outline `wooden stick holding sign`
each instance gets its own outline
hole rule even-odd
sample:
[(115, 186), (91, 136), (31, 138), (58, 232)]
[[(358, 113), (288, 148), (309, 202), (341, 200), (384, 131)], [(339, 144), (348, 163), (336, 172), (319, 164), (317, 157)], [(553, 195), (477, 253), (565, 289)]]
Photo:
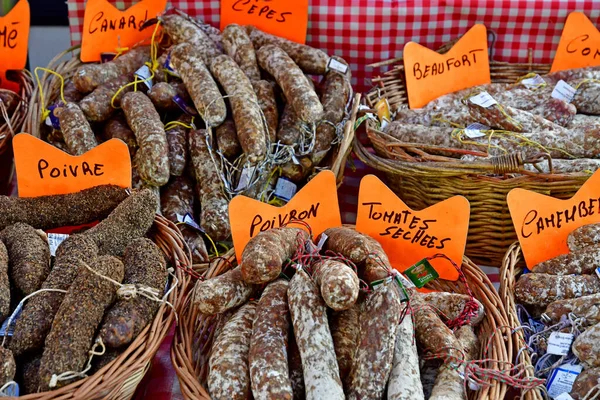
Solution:
[[(240, 195), (233, 198), (229, 206), (229, 214), (233, 241), (238, 262), (241, 260), (241, 255), (249, 240), (260, 232), (286, 225), (295, 220), (302, 221), (310, 226), (314, 238), (330, 227), (341, 226), (341, 218), (338, 201), (335, 175), (330, 171), (322, 171), (304, 186), (285, 206), (277, 207)], [(292, 227), (304, 228), (303, 224), (291, 224)]]
[(479, 85), (491, 83), (488, 54), (487, 37), (487, 31), (484, 25), (479, 24), (474, 26), (445, 54), (440, 54), (414, 42), (407, 43), (404, 48), (404, 63), (409, 104), (411, 109), (423, 107), (431, 101), (443, 95)]
[(16, 92), (19, 90), (19, 84), (8, 79), (6, 73), (11, 70), (21, 70), (25, 68), (27, 60), (28, 41), (30, 26), (30, 8), (27, 0), (20, 0), (6, 16), (0, 18), (0, 88), (7, 89)]
[(165, 9), (168, 0), (143, 0), (123, 11), (118, 10), (114, 5), (105, 0), (88, 0), (85, 9), (82, 37), (81, 54), (81, 62), (96, 62), (101, 61), (101, 53), (119, 53), (143, 41), (151, 38), (153, 32), (152, 28), (141, 29), (146, 21), (158, 17)]
[(19, 193), (19, 197), (31, 197), (73, 193), (96, 186), (111, 184), (126, 188), (131, 186), (131, 163), (127, 145), (119, 139), (112, 139), (79, 156), (72, 156), (53, 146), (27, 133), (22, 133), (15, 136), (13, 144), (15, 162)]
[(571, 12), (567, 18), (553, 62), (551, 72), (600, 65), (600, 33), (594, 25), (586, 15), (580, 12)]
[(569, 252), (567, 241), (569, 233), (582, 226), (600, 222), (600, 171), (597, 171), (588, 179), (571, 199), (563, 200), (522, 189), (513, 189), (508, 193), (507, 201), (515, 229), (528, 267), (532, 268), (539, 263)]
[[(458, 266), (462, 265), (462, 259), (465, 251), (470, 214), (470, 204), (463, 196), (455, 196), (421, 211), (412, 210), (387, 187), (383, 182), (373, 175), (367, 175), (361, 180), (359, 192), (356, 228), (359, 232), (369, 235), (378, 241), (386, 252), (393, 267), (403, 273), (423, 260), (443, 253)], [(441, 279), (457, 281), (458, 273), (455, 267), (442, 258), (438, 258), (430, 262)]]

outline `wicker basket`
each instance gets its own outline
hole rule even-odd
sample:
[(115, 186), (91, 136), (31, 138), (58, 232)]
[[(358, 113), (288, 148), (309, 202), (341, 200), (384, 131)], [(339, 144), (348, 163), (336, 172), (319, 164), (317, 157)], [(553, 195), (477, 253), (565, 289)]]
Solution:
[[(182, 393), (186, 399), (197, 400), (206, 400), (210, 399), (206, 386), (208, 370), (207, 365), (213, 339), (212, 330), (219, 316), (204, 316), (192, 306), (193, 284), (189, 284), (183, 296), (180, 318), (171, 351), (172, 362), (179, 378)], [(486, 368), (504, 369), (516, 355), (515, 335), (504, 335), (504, 331), (508, 324), (508, 315), (494, 287), (486, 275), (471, 261), (465, 258), (461, 267), (473, 295), (485, 306), (486, 316), (476, 331), (482, 342), (490, 338), (490, 343), (487, 347), (482, 343), (480, 358), (496, 360), (487, 363)], [(506, 383), (494, 382), (491, 385), (471, 394), (471, 400), (503, 400), (509, 388)], [(231, 252), (210, 264), (202, 275), (206, 280), (224, 273), (236, 265), (235, 252)], [(437, 280), (428, 285), (431, 289), (467, 294), (466, 285), (461, 281), (453, 282)]]
[[(520, 154), (498, 157), (488, 162), (464, 163), (456, 159), (441, 157), (427, 152), (434, 147), (402, 142), (378, 130), (375, 123), (369, 120), (367, 124), (367, 134), (375, 151), (371, 150), (355, 139), (354, 151), (358, 158), (366, 164), (384, 173), (390, 188), (413, 209), (420, 210), (456, 195), (463, 195), (470, 201), (471, 215), (466, 254), (479, 264), (500, 267), (505, 251), (516, 238), (506, 200), (507, 193), (514, 188), (522, 188), (563, 199), (572, 197), (590, 175), (585, 173), (577, 174), (535, 174), (523, 170), (523, 160)], [(392, 109), (407, 108), (407, 101), (403, 65), (398, 65), (381, 76), (373, 79), (375, 86), (366, 96), (367, 103), (372, 107), (381, 98), (387, 99)], [(490, 62), (492, 81), (500, 83), (515, 82), (519, 77), (532, 72), (541, 74), (549, 72), (549, 65), (537, 64), (514, 64)], [(422, 162), (417, 162), (410, 154), (417, 154)], [(533, 160), (524, 160), (531, 163), (542, 161), (538, 158)], [(523, 175), (515, 176), (510, 173), (518, 173)]]
[[(23, 396), (18, 398), (25, 400), (107, 399), (124, 400), (132, 398), (138, 385), (149, 368), (152, 360), (170, 329), (175, 318), (174, 309), (162, 303), (152, 323), (146, 327), (120, 356), (89, 377), (75, 382), (57, 390)], [(172, 282), (173, 288), (167, 300), (177, 308), (180, 307), (181, 295), (185, 286), (185, 274), (184, 270), (190, 267), (189, 257), (184, 251), (185, 246), (178, 228), (172, 223), (161, 216), (156, 215), (152, 231), (152, 239), (158, 245), (172, 265), (176, 267), (177, 282)]]
[[(18, 74), (21, 86), (19, 95), (21, 99), (14, 112), (6, 118), (2, 107), (0, 105), (0, 193), (8, 192), (7, 189), (12, 181), (14, 172), (12, 151), (11, 147), (12, 137), (20, 132), (28, 112), (33, 84), (31, 76), (28, 71), (23, 71)], [(0, 89), (1, 92), (7, 89)]]
[[(505, 308), (508, 314), (509, 322), (511, 329), (517, 328), (520, 324), (517, 314), (514, 290), (517, 279), (523, 272), (521, 247), (518, 242), (512, 244), (506, 253), (500, 272), (500, 288), (499, 292)], [(525, 366), (525, 375), (529, 377), (534, 377), (534, 370), (529, 353), (526, 351), (520, 351), (518, 362)], [(524, 348), (526, 344), (522, 330), (513, 331), (514, 342), (517, 350)], [(533, 390), (523, 394), (523, 399), (528, 400), (542, 400), (543, 396), (540, 390)]]

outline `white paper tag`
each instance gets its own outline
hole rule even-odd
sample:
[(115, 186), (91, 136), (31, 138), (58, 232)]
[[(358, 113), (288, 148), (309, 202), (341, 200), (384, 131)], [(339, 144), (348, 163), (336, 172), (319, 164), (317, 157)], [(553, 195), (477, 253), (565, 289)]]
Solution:
[(294, 195), (297, 191), (297, 187), (294, 183), (287, 179), (280, 177), (277, 181), (275, 189), (275, 196), (279, 198), (289, 202)]
[[(22, 311), (22, 304), (19, 304), (19, 305), (13, 312), (11, 316), (5, 319), (0, 328), (0, 337), (7, 336), (12, 336), (14, 331), (15, 323), (20, 316)], [(11, 320), (11, 324), (7, 332), (7, 327), (9, 320)]]
[(557, 355), (563, 356), (568, 354), (570, 350), (572, 343), (574, 339), (574, 335), (570, 333), (552, 332), (548, 341), (547, 353)]
[(484, 125), (479, 123), (473, 123), (466, 127), (464, 131), (466, 135), (470, 138), (475, 138), (484, 137), (487, 135), (481, 131), (485, 131), (490, 130), (490, 127)]
[(539, 75), (536, 74), (534, 77), (523, 79), (520, 83), (524, 85), (527, 89), (535, 89), (544, 86), (546, 83), (543, 78)]
[(204, 232), (202, 229), (194, 219), (192, 215), (188, 213), (184, 216), (177, 214), (176, 217), (178, 222), (185, 224), (202, 232)]
[(480, 106), (486, 108), (488, 108), (499, 103), (488, 93), (484, 91), (474, 96), (469, 99), (472, 103)]
[(570, 396), (570, 394), (566, 392), (563, 393), (554, 398), (554, 400), (574, 400), (572, 396)]
[(324, 233), (322, 233), (320, 237), (319, 242), (317, 244), (318, 249), (321, 250), (323, 246), (328, 238), (328, 236)]
[(135, 76), (142, 80), (144, 84), (149, 88), (147, 89), (152, 89), (152, 85), (153, 86), (151, 77), (152, 75), (150, 70), (148, 66), (144, 65), (135, 72)]
[(564, 393), (570, 393), (574, 382), (583, 369), (582, 365), (564, 364), (552, 371), (548, 379), (547, 384), (548, 393), (553, 399)]
[(47, 236), (50, 250), (51, 256), (55, 256), (56, 251), (59, 246), (65, 239), (69, 237), (69, 235), (67, 234), (53, 233), (48, 233)]
[(565, 102), (570, 103), (573, 99), (577, 91), (577, 90), (561, 79), (556, 85), (552, 92), (551, 96), (554, 98), (565, 101)]
[(10, 384), (7, 383), (7, 385), (2, 393), (1, 391), (0, 393), (0, 397), (9, 397), (13, 398), (15, 397), (19, 397), (20, 393), (20, 389), (18, 383), (14, 381), (10, 381)]
[(328, 70), (333, 70), (338, 72), (345, 75), (348, 70), (348, 66), (338, 61), (333, 58), (330, 58), (327, 67)]
[(254, 166), (251, 167), (245, 167), (242, 171), (236, 190), (237, 191), (243, 190), (247, 188), (251, 182), (256, 167)]
[(600, 266), (599, 268), (596, 268), (595, 273), (596, 271), (596, 275), (598, 276), (599, 279), (600, 277)]

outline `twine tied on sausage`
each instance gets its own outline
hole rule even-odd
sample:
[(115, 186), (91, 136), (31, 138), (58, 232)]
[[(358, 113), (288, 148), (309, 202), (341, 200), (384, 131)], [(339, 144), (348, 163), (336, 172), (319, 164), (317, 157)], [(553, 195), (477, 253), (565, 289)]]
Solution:
[[(49, 388), (55, 388), (59, 382), (72, 380), (80, 378), (79, 379), (87, 377), (87, 372), (89, 372), (92, 367), (92, 359), (96, 356), (100, 356), (105, 354), (106, 348), (101, 338), (99, 337), (97, 338), (92, 348), (89, 352), (90, 356), (87, 363), (85, 367), (82, 371), (78, 372), (74, 371), (66, 371), (62, 373), (52, 375), (49, 384)], [(100, 351), (95, 350), (99, 347), (101, 347)]]
[(118, 287), (117, 292), (117, 296), (118, 298), (127, 300), (135, 298), (139, 295), (148, 299), (168, 306), (173, 309), (177, 322), (178, 320), (178, 316), (174, 305), (167, 300), (167, 299), (170, 294), (179, 283), (178, 279), (174, 273), (174, 268), (168, 268), (168, 275), (172, 277), (173, 281), (168, 291), (164, 294), (162, 298), (160, 296), (160, 291), (154, 288), (148, 286), (136, 284), (123, 284), (118, 282), (111, 278), (101, 274), (79, 259), (79, 264), (84, 267), (89, 271), (101, 278), (106, 280)]
[(16, 318), (17, 315), (21, 310), (25, 302), (30, 298), (40, 293), (45, 292), (54, 292), (67, 293), (67, 290), (60, 289), (46, 288), (42, 288), (26, 296), (19, 302), (17, 306), (13, 312), (7, 320), (6, 326), (2, 342), (0, 346), (4, 347), (6, 338), (8, 336), (9, 328)]

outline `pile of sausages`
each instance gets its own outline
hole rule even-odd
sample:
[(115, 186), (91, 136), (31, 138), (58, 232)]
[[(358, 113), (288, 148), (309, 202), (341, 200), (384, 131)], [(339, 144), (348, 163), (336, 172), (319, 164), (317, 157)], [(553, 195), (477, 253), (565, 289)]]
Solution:
[[(239, 265), (212, 279), (198, 281), (194, 288), (192, 306), (214, 321), (212, 345), (207, 346), (208, 375), (206, 383), (211, 397), (217, 399), (426, 399), (419, 369), (426, 358), (437, 358), (438, 372), (428, 397), (432, 399), (465, 399), (466, 395), (463, 374), (466, 361), (479, 358), (479, 342), (473, 328), (485, 317), (482, 304), (467, 295), (441, 292), (423, 293), (396, 283), (394, 272), (385, 253), (377, 241), (348, 227), (329, 228), (313, 242), (307, 233), (299, 228), (283, 227), (262, 232), (249, 241), (243, 251)], [(444, 322), (465, 316), (454, 333)], [(197, 337), (196, 341), (205, 341), (206, 337)]]
[[(154, 221), (158, 200), (150, 190), (136, 191), (128, 196), (125, 189), (114, 186), (98, 186), (78, 193), (25, 199), (0, 196), (0, 213), (6, 217), (0, 220), (0, 319), (6, 327), (0, 348), (0, 387), (14, 381), (19, 384), (20, 395), (52, 391), (91, 374), (121, 355), (155, 317), (167, 282), (168, 271), (163, 253), (155, 243), (145, 237)], [(46, 234), (41, 230), (95, 221), (100, 217), (102, 221), (90, 229), (71, 235), (52, 251)], [(120, 291), (123, 284), (136, 291), (127, 295)], [(142, 291), (156, 293), (155, 299), (138, 294)], [(99, 355), (90, 360), (90, 352), (94, 348)]]
[[(552, 155), (552, 172), (547, 164), (542, 164), (537, 167), (526, 163), (525, 168), (530, 172), (578, 173), (586, 171), (596, 171), (600, 166), (600, 153), (597, 148), (600, 137), (600, 109), (598, 101), (600, 97), (600, 66), (554, 72), (534, 78), (527, 78), (513, 84), (495, 83), (478, 86), (442, 96), (420, 109), (396, 109), (393, 121), (383, 129), (387, 134), (400, 141), (425, 146), (429, 154), (459, 159), (465, 162), (481, 162), (490, 157), (524, 152), (526, 160), (542, 152)], [(566, 84), (576, 91), (572, 100), (557, 93), (566, 91), (561, 85)], [(465, 151), (471, 153), (465, 157)]]
[[(577, 329), (583, 332), (577, 336), (573, 342), (570, 350), (585, 369), (577, 378), (570, 394), (576, 400), (583, 399), (592, 388), (597, 385), (600, 375), (600, 310), (598, 306), (600, 299), (600, 279), (596, 272), (600, 264), (600, 224), (584, 225), (570, 233), (567, 241), (570, 252), (540, 263), (533, 267), (531, 273), (523, 274), (516, 283), (515, 294), (517, 302), (524, 305), (535, 315), (542, 315), (542, 321), (549, 325), (554, 325), (568, 318), (577, 321)], [(570, 332), (572, 327), (564, 327), (563, 332)]]
[[(151, 46), (136, 47), (108, 62), (82, 65), (65, 84), (57, 103), (51, 106), (50, 125), (42, 135), (49, 142), (73, 155), (79, 155), (112, 138), (122, 139), (128, 146), (132, 157), (134, 187), (150, 188), (163, 197), (161, 211), (174, 222), (181, 222), (187, 214), (213, 242), (228, 240), (230, 236), (227, 208), (230, 198), (238, 192), (261, 200), (273, 194), (277, 179), (281, 177), (302, 186), (317, 169), (331, 164), (332, 148), (340, 138), (352, 89), (348, 64), (341, 58), (328, 55), (320, 50), (270, 35), (250, 26), (228, 25), (223, 32), (185, 16), (174, 14), (161, 17), (162, 39)], [(184, 235), (197, 263), (209, 261), (202, 234), (193, 229), (184, 229)], [(313, 76), (320, 76), (319, 84), (314, 83)]]

